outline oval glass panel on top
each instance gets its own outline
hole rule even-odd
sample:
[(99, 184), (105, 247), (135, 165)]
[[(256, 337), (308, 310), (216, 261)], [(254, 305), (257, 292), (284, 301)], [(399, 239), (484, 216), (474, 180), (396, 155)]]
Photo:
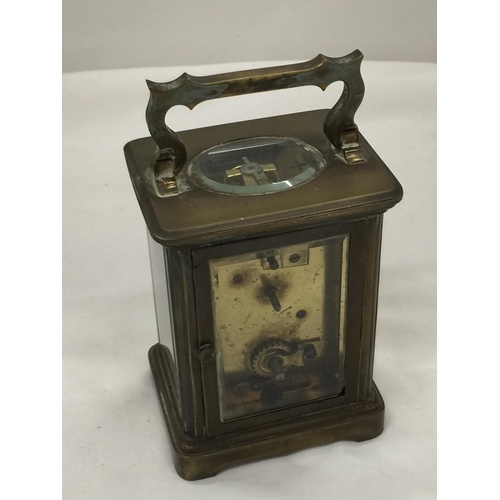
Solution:
[(324, 156), (315, 148), (299, 139), (278, 137), (257, 137), (228, 142), (210, 148), (197, 155), (188, 167), (187, 173), (194, 183), (207, 190), (226, 194), (239, 195), (254, 195), (271, 193), (294, 187), (304, 183), (314, 178), (326, 164)]

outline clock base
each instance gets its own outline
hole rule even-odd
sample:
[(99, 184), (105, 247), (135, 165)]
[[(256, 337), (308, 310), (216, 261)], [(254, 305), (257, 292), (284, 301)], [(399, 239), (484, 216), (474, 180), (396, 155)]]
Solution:
[(195, 438), (184, 435), (176, 412), (172, 390), (173, 384), (161, 345), (157, 344), (150, 349), (149, 358), (161, 406), (168, 430), (175, 468), (179, 475), (186, 480), (196, 480), (213, 476), (227, 468), (258, 460), (284, 455), (304, 449), (343, 440), (363, 441), (374, 438), (382, 433), (384, 424), (384, 403), (378, 390), (373, 382), (369, 398), (365, 401), (314, 413), (308, 413), (304, 404), (305, 414), (297, 417), (213, 437)]

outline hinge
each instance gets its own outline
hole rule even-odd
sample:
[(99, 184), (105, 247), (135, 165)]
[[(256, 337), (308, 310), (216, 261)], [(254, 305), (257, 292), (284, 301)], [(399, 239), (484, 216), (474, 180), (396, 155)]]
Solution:
[(175, 166), (173, 158), (165, 159), (159, 159), (153, 158), (153, 164), (154, 174), (156, 187), (159, 195), (162, 197), (170, 196), (178, 194), (178, 189), (176, 180), (174, 174), (174, 168)]
[(348, 164), (352, 164), (359, 163), (366, 161), (363, 152), (359, 143), (359, 133), (356, 128), (344, 131), (341, 136), (341, 148), (345, 159)]
[(215, 350), (213, 344), (209, 343), (200, 346), (198, 352), (198, 357), (202, 363), (209, 362), (215, 359)]

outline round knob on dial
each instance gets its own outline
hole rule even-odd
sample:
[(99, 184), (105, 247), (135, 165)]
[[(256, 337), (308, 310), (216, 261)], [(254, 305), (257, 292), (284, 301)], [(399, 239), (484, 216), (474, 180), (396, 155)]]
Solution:
[(304, 348), (303, 350), (303, 354), (304, 358), (309, 360), (313, 359), (317, 356), (317, 352), (315, 346), (312, 344), (307, 344)]

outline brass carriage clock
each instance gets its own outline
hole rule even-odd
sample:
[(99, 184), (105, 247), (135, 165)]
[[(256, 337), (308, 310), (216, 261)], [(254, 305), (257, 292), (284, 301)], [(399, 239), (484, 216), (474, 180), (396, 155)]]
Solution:
[[(318, 57), (306, 63), (204, 77), (184, 75), (169, 83), (147, 82), (151, 93), (146, 115), (151, 137), (134, 140), (124, 147), (129, 171), (148, 229), (159, 342), (149, 351), (150, 362), (170, 438), (176, 469), (183, 478), (192, 480), (214, 475), (226, 467), (339, 440), (367, 440), (383, 431), (384, 403), (372, 379), (381, 235), (383, 213), (402, 199), (402, 187), (359, 132), (353, 117), (363, 98), (364, 86), (360, 73), (361, 51), (339, 58)], [(165, 114), (174, 105), (194, 106), (209, 99), (315, 84), (323, 89), (335, 81), (344, 81), (344, 90), (337, 104), (330, 110), (311, 111), (175, 133), (165, 125)]]

